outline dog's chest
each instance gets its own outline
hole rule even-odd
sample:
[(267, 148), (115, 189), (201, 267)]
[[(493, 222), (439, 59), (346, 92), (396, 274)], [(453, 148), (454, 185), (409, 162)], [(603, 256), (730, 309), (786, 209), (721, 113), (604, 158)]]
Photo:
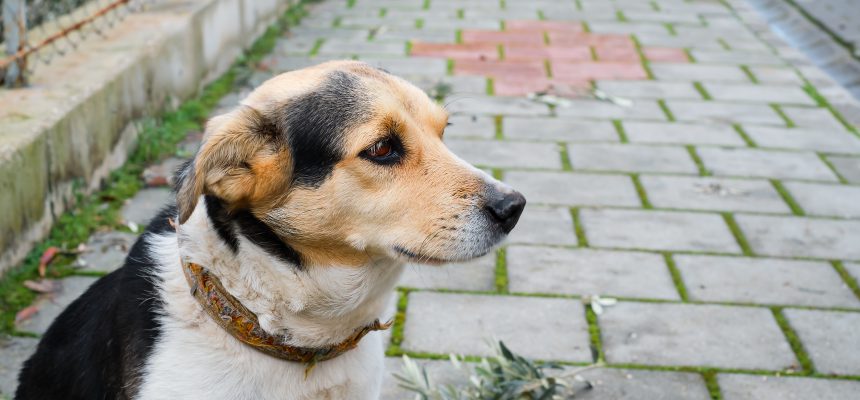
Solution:
[(225, 334), (212, 324), (204, 323), (195, 327), (184, 326), (180, 329), (166, 329), (144, 370), (138, 398), (144, 400), (184, 398), (189, 399), (224, 400), (313, 399), (377, 399), (384, 367), (382, 360), (383, 352), (379, 333), (371, 333), (362, 340), (357, 348), (335, 359), (319, 363), (305, 378), (305, 366), (297, 363), (284, 362), (254, 350)]

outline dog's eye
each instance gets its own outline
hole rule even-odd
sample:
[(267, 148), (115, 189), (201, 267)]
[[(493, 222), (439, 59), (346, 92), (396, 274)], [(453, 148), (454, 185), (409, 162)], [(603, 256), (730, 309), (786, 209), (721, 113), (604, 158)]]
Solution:
[(374, 158), (383, 158), (390, 155), (393, 150), (390, 140), (384, 139), (376, 143), (366, 150), (365, 152), (369, 157)]
[(396, 138), (388, 137), (390, 138), (383, 139), (375, 143), (361, 153), (362, 157), (379, 164), (390, 165), (399, 162), (402, 156), (402, 147)]

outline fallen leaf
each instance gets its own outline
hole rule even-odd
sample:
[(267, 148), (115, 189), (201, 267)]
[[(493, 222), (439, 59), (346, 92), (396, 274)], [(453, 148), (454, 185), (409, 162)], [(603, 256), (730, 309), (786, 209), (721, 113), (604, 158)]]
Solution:
[(31, 305), (17, 312), (15, 319), (15, 324), (20, 323), (31, 318), (38, 313), (39, 309), (36, 305)]
[(24, 281), (23, 285), (29, 289), (39, 293), (50, 293), (54, 292), (59, 289), (60, 285), (59, 283), (53, 280), (47, 279), (41, 279), (37, 281), (29, 280)]
[(51, 246), (44, 251), (40, 258), (40, 262), (38, 268), (38, 273), (41, 278), (45, 277), (48, 264), (54, 259), (59, 252), (59, 250), (57, 247)]

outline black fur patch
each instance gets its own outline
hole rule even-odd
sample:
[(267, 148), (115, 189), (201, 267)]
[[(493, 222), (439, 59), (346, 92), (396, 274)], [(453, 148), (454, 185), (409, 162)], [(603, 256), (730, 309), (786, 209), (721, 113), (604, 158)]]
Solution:
[(344, 132), (370, 118), (369, 102), (361, 86), (359, 79), (350, 73), (337, 71), (332, 73), (319, 88), (292, 100), (285, 105), (283, 113), (275, 118), (280, 131), (286, 133), (294, 165), (293, 180), (296, 184), (313, 187), (318, 187), (331, 172), (335, 164), (343, 158), (343, 138)]
[(302, 263), (300, 254), (278, 237), (271, 228), (246, 210), (239, 210), (230, 214), (220, 199), (208, 194), (205, 198), (208, 215), (221, 239), (225, 241), (234, 252), (238, 251), (239, 242), (238, 238), (240, 234), (267, 252), (287, 263), (300, 267)]
[(156, 264), (143, 239), (155, 232), (172, 229), (167, 222), (168, 218), (176, 218), (176, 207), (168, 207), (159, 214), (132, 248), (123, 267), (98, 280), (79, 298), (66, 308), (54, 322), (42, 338), (35, 353), (24, 365), (20, 373), (16, 399), (128, 399), (133, 397), (139, 386), (140, 374), (160, 333), (160, 325), (157, 317), (164, 308), (156, 289), (157, 277), (150, 269)]

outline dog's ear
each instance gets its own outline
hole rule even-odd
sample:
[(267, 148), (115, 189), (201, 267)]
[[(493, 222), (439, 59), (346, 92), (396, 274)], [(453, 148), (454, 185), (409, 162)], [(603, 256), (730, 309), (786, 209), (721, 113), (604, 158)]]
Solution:
[(230, 210), (250, 207), (254, 201), (265, 197), (275, 190), (286, 191), (291, 168), (288, 151), (284, 149), (285, 141), (281, 140), (274, 124), (269, 123), (261, 113), (247, 106), (241, 106), (231, 112), (213, 118), (207, 123), (202, 145), (193, 160), (181, 171), (177, 180), (176, 197), (180, 223), (186, 222), (194, 210), (201, 195), (212, 195), (221, 199)]

